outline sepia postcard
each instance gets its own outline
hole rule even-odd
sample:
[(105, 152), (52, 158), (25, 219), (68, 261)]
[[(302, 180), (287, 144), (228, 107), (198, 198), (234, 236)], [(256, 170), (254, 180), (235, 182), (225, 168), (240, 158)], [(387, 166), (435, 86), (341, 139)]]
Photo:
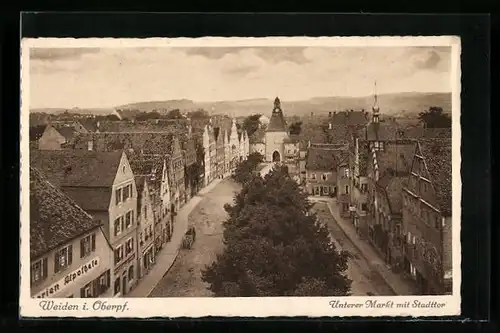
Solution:
[(21, 123), (20, 316), (25, 317), (236, 317), (305, 316), (309, 317), (438, 316), (459, 315), (461, 310), (460, 38), (452, 36), (418, 37), (324, 37), (92, 39), (48, 38), (21, 40)]

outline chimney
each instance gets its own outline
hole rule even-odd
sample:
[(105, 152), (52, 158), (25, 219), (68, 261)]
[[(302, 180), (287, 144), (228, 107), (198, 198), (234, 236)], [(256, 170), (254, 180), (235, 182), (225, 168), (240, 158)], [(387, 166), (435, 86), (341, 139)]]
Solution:
[(337, 112), (335, 111), (333, 113), (335, 116)]
[(332, 112), (329, 112), (329, 117), (333, 116), (332, 115)]

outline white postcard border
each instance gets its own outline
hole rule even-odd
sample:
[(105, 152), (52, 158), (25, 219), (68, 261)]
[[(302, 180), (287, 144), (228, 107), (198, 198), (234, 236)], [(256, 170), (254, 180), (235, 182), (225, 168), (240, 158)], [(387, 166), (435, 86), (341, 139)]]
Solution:
[[(461, 253), (460, 234), (461, 206), (460, 103), (461, 79), (460, 59), (461, 49), (459, 36), (422, 36), (382, 37), (299, 37), (229, 38), (214, 37), (194, 38), (156, 38), (134, 39), (92, 38), (81, 39), (69, 38), (45, 38), (23, 39), (21, 43), (21, 124), (20, 147), (21, 151), (20, 196), (20, 317), (114, 317), (119, 318), (178, 317), (202, 317), (209, 316), (232, 317), (265, 317), (276, 316), (337, 317), (352, 316), (359, 317), (394, 316), (440, 316), (459, 315), (461, 306)], [(441, 296), (326, 297), (280, 297), (258, 298), (121, 298), (99, 299), (34, 299), (30, 297), (29, 204), (29, 104), (30, 91), (29, 49), (37, 47), (64, 48), (105, 47), (207, 47), (292, 46), (355, 47), (452, 46), (452, 60), (451, 81), (454, 85), (452, 91), (452, 178), (453, 290), (453, 295)], [(335, 308), (331, 306), (333, 300), (354, 305), (348, 308)], [(367, 307), (368, 301), (375, 301), (379, 304), (389, 304), (393, 301), (393, 307)], [(415, 307), (417, 301), (423, 304), (445, 304), (441, 307)], [(46, 309), (51, 304), (63, 307)], [(408, 307), (396, 306), (407, 303)]]

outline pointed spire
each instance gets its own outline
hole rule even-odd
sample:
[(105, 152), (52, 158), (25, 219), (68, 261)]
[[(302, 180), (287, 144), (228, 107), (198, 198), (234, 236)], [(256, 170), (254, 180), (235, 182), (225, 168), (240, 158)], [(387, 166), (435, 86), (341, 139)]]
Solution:
[(374, 103), (372, 109), (374, 113), (378, 113), (379, 111), (378, 101), (377, 90), (377, 83), (375, 79), (374, 84)]

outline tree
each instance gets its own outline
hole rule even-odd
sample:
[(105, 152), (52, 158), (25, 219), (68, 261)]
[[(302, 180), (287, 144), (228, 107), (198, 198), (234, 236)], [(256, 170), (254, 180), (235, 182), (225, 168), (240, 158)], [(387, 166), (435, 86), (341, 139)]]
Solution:
[(329, 236), (328, 227), (318, 222), (316, 215), (310, 213), (311, 204), (307, 199), (307, 195), (299, 189), (297, 184), (285, 173), (279, 167), (275, 168), (263, 178), (254, 174), (235, 197), (234, 204), (224, 206), (229, 216), (224, 223), (224, 239), (225, 249), (212, 264), (202, 271), (202, 279), (209, 284), (209, 289), (218, 297), (230, 296), (249, 297), (278, 296), (342, 296), (349, 295), (351, 282), (346, 275), (349, 253), (342, 251), (337, 251)]
[(291, 135), (298, 135), (301, 133), (302, 127), (301, 129), (302, 124), (302, 121), (297, 121), (299, 122), (293, 122), (289, 127), (289, 131)]
[(261, 114), (254, 114), (245, 118), (243, 122), (242, 129), (247, 131), (247, 135), (250, 136), (259, 128), (261, 124), (260, 121)]
[(110, 114), (105, 116), (105, 120), (112, 121), (118, 121), (120, 120), (118, 116), (114, 114)]
[(428, 111), (423, 112), (419, 113), (419, 119), (425, 123), (426, 127), (431, 128), (446, 128), (451, 127), (451, 120), (450, 116), (444, 113), (442, 107), (430, 107)]
[(165, 117), (165, 118), (170, 119), (180, 119), (184, 118), (179, 109), (175, 109), (168, 111)]
[(257, 152), (253, 152), (244, 160), (237, 164), (237, 165), (232, 176), (235, 181), (241, 184), (244, 184), (251, 180), (254, 173), (257, 169), (258, 165), (263, 162), (263, 156)]
[(208, 118), (210, 117), (207, 111), (206, 111), (202, 109), (198, 109), (198, 110), (188, 112), (188, 117), (191, 118)]
[(152, 111), (150, 112), (142, 112), (138, 114), (135, 118), (138, 121), (143, 121), (153, 119), (160, 119), (162, 118), (161, 114), (156, 111)]

